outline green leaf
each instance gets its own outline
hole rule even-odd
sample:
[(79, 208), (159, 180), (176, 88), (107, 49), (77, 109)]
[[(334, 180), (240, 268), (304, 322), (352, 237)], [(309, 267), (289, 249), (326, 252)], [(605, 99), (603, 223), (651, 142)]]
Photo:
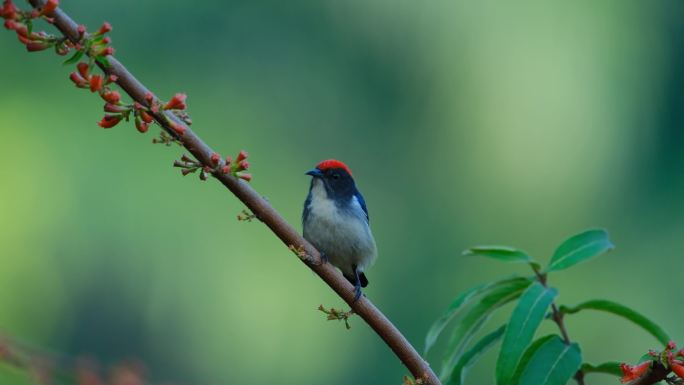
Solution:
[(511, 316), (504, 338), (496, 366), (496, 372), (497, 384), (508, 384), (513, 376), (519, 361), (524, 352), (532, 340), (537, 329), (546, 315), (547, 310), (557, 295), (557, 289), (544, 287), (541, 283), (535, 281), (522, 295), (518, 303)]
[(558, 336), (554, 334), (550, 334), (539, 338), (530, 344), (523, 355), (519, 361), (518, 365), (514, 374), (510, 381), (510, 385), (517, 385), (519, 384), (522, 373), (527, 366), (530, 360), (534, 355), (539, 348), (550, 339)]
[(488, 334), (474, 344), (472, 348), (463, 354), (455, 366), (451, 375), (451, 381), (446, 385), (462, 385), (469, 369), (478, 361), (481, 356), (485, 353), (499, 341), (503, 335), (506, 327), (505, 324), (494, 331)]
[(528, 263), (538, 268), (540, 265), (536, 262), (526, 252), (516, 249), (504, 246), (477, 246), (466, 250), (463, 253), (464, 256), (481, 256), (500, 260), (508, 262)]
[(520, 385), (565, 385), (581, 366), (581, 354), (579, 346), (574, 343), (567, 346), (558, 336), (554, 336), (544, 342), (534, 353), (524, 369), (520, 378)]
[(613, 244), (609, 240), (607, 232), (601, 229), (589, 230), (573, 236), (563, 242), (556, 250), (545, 272), (562, 270), (601, 254), (614, 248)]
[(634, 310), (618, 303), (607, 300), (591, 300), (572, 307), (561, 306), (561, 312), (567, 314), (572, 314), (587, 309), (603, 311), (617, 315), (631, 321), (642, 328), (649, 333), (664, 345), (667, 345), (671, 339), (669, 335), (658, 325), (641, 314)]
[(526, 288), (530, 285), (531, 281), (526, 278), (516, 278), (491, 290), (481, 297), (478, 302), (472, 305), (455, 326), (449, 341), (446, 353), (446, 358), (442, 367), (441, 376), (443, 382), (448, 382), (449, 376), (463, 353), (468, 343), (473, 337), (486, 323), (495, 310), (511, 301), (517, 299)]
[(78, 50), (80, 51), (76, 51), (71, 57), (64, 61), (63, 65), (68, 65), (76, 63), (83, 57), (85, 51), (83, 50)]
[(438, 338), (448, 323), (456, 317), (460, 312), (466, 306), (477, 296), (501, 286), (507, 285), (513, 282), (519, 282), (524, 278), (516, 277), (504, 279), (489, 283), (483, 284), (473, 287), (458, 295), (442, 315), (435, 321), (426, 335), (425, 344), (424, 355), (426, 355)]
[(595, 366), (591, 364), (587, 363), (582, 364), (581, 369), (585, 374), (592, 373), (601, 373), (614, 375), (620, 377), (622, 377), (623, 374), (620, 368), (620, 362), (606, 362)]

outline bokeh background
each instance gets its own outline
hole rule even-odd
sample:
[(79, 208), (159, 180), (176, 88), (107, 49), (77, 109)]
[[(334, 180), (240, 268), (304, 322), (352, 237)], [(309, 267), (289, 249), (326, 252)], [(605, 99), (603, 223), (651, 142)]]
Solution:
[[(249, 150), (255, 187), (297, 227), (309, 181), (303, 173), (325, 157), (346, 160), (366, 198), (380, 253), (366, 292), (420, 350), (428, 327), (457, 293), (477, 283), (513, 273), (527, 274), (525, 267), (460, 256), (463, 248), (482, 243), (516, 246), (545, 261), (563, 238), (589, 227), (606, 227), (618, 248), (606, 256), (553, 276), (550, 282), (560, 290), (560, 303), (572, 304), (593, 297), (613, 299), (634, 307), (662, 324), (679, 342), (684, 343), (681, 278), (684, 240), (684, 150), (684, 4), (680, 1), (496, 1), (312, 0), (148, 1), (62, 0), (63, 9), (93, 30), (106, 20), (114, 25), (112, 36), (119, 60), (162, 98), (186, 91), (195, 130), (224, 155)], [(28, 55), (10, 31), (0, 34), (0, 138), (0, 331), (28, 343), (71, 356), (92, 356), (105, 367), (132, 357), (143, 361), (153, 382), (188, 385), (253, 384), (398, 384), (407, 372), (370, 328), (355, 318), (350, 332), (315, 310), (319, 304), (338, 307), (343, 304), (260, 223), (240, 223), (235, 218), (244, 206), (215, 182), (182, 176), (170, 165), (183, 151), (150, 144), (156, 128), (143, 137), (129, 124), (105, 131), (96, 126), (103, 105), (97, 96), (74, 88), (59, 57), (47, 52)], [(628, 322), (588, 312), (567, 319), (570, 337), (582, 343), (585, 360), (595, 363), (610, 359), (633, 362), (658, 342)], [(472, 370), (469, 384), (493, 383), (494, 350)], [(26, 374), (1, 366), (0, 383), (10, 385), (28, 384)], [(588, 384), (616, 384), (617, 379), (597, 374), (588, 378)], [(439, 370), (439, 348), (427, 358)]]

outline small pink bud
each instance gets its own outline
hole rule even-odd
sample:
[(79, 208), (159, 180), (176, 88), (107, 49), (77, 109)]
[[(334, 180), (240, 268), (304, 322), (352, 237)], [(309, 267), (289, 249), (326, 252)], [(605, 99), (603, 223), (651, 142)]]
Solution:
[(100, 90), (101, 89), (103, 84), (103, 80), (101, 76), (99, 75), (93, 75), (90, 79), (90, 88), (91, 92), (95, 92)]
[(139, 110), (140, 116), (142, 118), (144, 122), (149, 124), (150, 123), (154, 120), (152, 116), (147, 113), (147, 112), (143, 110)]
[(6, 19), (16, 19), (17, 17), (17, 9), (13, 2), (9, 0), (4, 1), (4, 5), (0, 10), (0, 17), (2, 17)]
[(672, 340), (668, 342), (666, 349), (668, 350), (672, 350), (676, 349), (676, 343)]
[(116, 105), (110, 103), (106, 103), (104, 106), (104, 110), (105, 112), (116, 113), (122, 113), (128, 111), (128, 108), (124, 106)]
[(174, 109), (182, 110), (186, 109), (185, 101), (187, 97), (188, 96), (182, 93), (178, 93), (174, 95), (174, 96), (164, 107), (165, 110)]
[(118, 80), (118, 76), (112, 74), (108, 76), (107, 83), (114, 83)]
[(229, 174), (230, 172), (230, 167), (226, 165), (222, 167), (222, 173), (225, 174)]
[(98, 35), (102, 35), (111, 31), (112, 29), (111, 23), (105, 22), (100, 28), (97, 33)]
[(145, 133), (148, 131), (149, 125), (138, 118), (135, 119), (135, 123), (137, 130), (141, 133)]
[(108, 35), (107, 37), (103, 38), (102, 43), (105, 44), (109, 44), (111, 43), (111, 39)]
[(77, 73), (75, 72), (71, 72), (70, 77), (71, 81), (74, 82), (77, 87), (84, 88), (88, 86), (88, 82)]
[(26, 25), (25, 24), (17, 23), (13, 23), (15, 24), (15, 28), (13, 28), (18, 35), (27, 38), (29, 38), (28, 30)]
[(89, 77), (89, 66), (87, 63), (83, 62), (79, 62), (77, 65), (77, 68), (80, 74), (83, 78), (88, 79)]
[(154, 96), (151, 92), (147, 92), (145, 96), (145, 99), (148, 104), (148, 105), (152, 105), (154, 100)]
[(103, 128), (109, 128), (113, 127), (119, 123), (121, 121), (122, 117), (121, 115), (105, 115), (99, 123), (98, 121), (98, 125)]
[(18, 23), (12, 19), (6, 19), (4, 23), (4, 27), (9, 30), (16, 30), (18, 27), (19, 23)]
[(59, 4), (59, 0), (48, 0), (47, 2), (42, 9), (40, 13), (41, 17), (43, 15), (48, 15), (52, 13), (57, 8)]
[(215, 165), (218, 165), (219, 161), (220, 161), (221, 157), (218, 153), (212, 153), (211, 157), (210, 158), (211, 162)]
[(228, 166), (231, 162), (232, 164), (232, 158), (229, 154), (227, 157), (226, 155), (225, 162)]
[(44, 50), (50, 47), (50, 44), (45, 42), (31, 42), (26, 45), (27, 49), (27, 51), (31, 52), (35, 52)]
[(103, 49), (103, 50), (99, 52), (98, 56), (109, 56), (114, 54), (114, 52), (115, 52), (113, 47), (107, 47)]
[(249, 167), (249, 162), (245, 160), (244, 160), (238, 163), (238, 171), (247, 170)]
[(244, 180), (248, 182), (250, 182), (252, 179), (252, 174), (248, 173), (242, 173), (238, 174), (238, 176), (239, 178)]
[(79, 25), (77, 31), (78, 32), (80, 36), (82, 36), (84, 35), (86, 31), (86, 27), (83, 25)]

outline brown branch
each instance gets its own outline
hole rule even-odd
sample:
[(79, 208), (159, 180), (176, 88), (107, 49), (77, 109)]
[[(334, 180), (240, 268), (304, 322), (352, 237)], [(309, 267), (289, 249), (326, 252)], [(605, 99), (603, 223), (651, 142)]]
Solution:
[[(428, 364), (401, 333), (367, 298), (363, 297), (354, 303), (354, 287), (330, 264), (320, 263), (320, 253), (300, 235), (271, 205), (247, 183), (229, 174), (213, 173), (215, 177), (252, 211), (260, 220), (264, 222), (285, 245), (303, 246), (304, 251), (312, 258), (302, 260), (341, 297), (385, 342), (415, 377), (424, 379), (425, 383), (435, 385), (441, 383)], [(210, 158), (214, 151), (195, 133), (185, 124), (169, 112), (164, 111), (154, 114), (154, 118), (169, 134), (178, 139), (187, 150), (198, 160), (205, 165), (212, 166)], [(100, 62), (96, 63), (108, 74), (117, 76), (117, 84), (136, 101), (142, 105), (149, 106), (145, 99), (148, 89), (140, 82), (114, 57), (107, 56), (110, 66), (104, 67)], [(64, 12), (58, 8), (50, 16), (54, 18), (54, 25), (69, 39), (73, 42), (79, 41), (78, 25)], [(168, 123), (166, 118), (185, 128), (185, 133), (180, 137)], [(28, 0), (34, 8), (40, 7), (46, 2), (43, 0)], [(222, 160), (220, 166), (224, 164)]]

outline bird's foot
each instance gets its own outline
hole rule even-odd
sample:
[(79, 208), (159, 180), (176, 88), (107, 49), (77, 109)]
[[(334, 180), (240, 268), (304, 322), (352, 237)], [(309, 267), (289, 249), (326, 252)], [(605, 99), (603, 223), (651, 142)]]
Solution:
[(327, 264), (329, 262), (329, 258), (328, 257), (325, 253), (321, 252), (319, 252), (320, 256), (320, 265)]
[(362, 291), (360, 283), (357, 283), (354, 288), (354, 292), (355, 294), (353, 302), (357, 302), (362, 295), (363, 294)]

